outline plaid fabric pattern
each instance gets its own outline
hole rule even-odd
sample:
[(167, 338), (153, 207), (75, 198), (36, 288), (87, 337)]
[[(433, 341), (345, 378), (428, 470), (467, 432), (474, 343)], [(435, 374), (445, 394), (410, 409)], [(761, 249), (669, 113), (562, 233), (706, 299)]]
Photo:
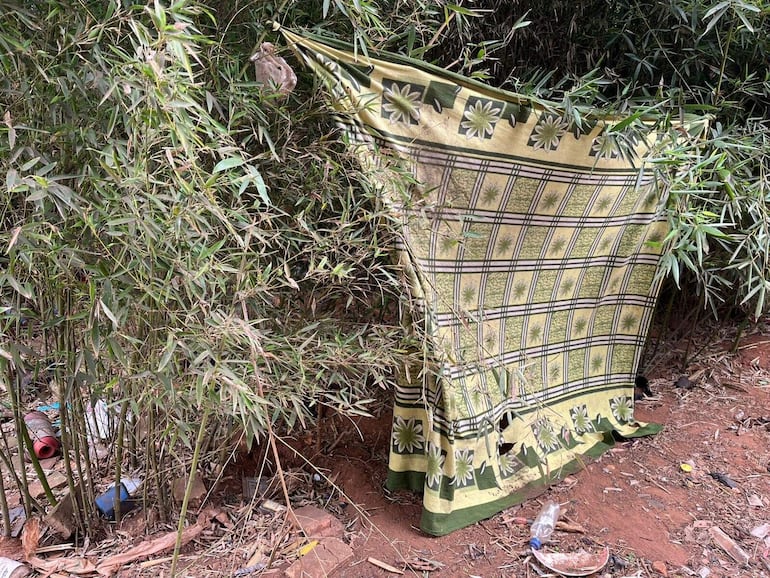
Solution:
[[(424, 493), (422, 530), (439, 536), (489, 516), (536, 493), (581, 467), (586, 458), (598, 456), (612, 444), (613, 431), (629, 437), (654, 432), (657, 426), (637, 424), (633, 417), (633, 383), (657, 295), (656, 269), (667, 228), (658, 211), (664, 198), (658, 182), (625, 159), (606, 123), (598, 120), (578, 128), (565, 122), (561, 114), (429, 66), (388, 55), (372, 58), (282, 31), (296, 52), (327, 84), (342, 127), (393, 212), (403, 223), (403, 237), (398, 250), (408, 288), (423, 306), (424, 321), (434, 354), (429, 371), (411, 370), (396, 391), (388, 483), (391, 489), (409, 488)], [(396, 166), (416, 183), (407, 190), (388, 180), (383, 168)], [(644, 157), (646, 143), (639, 143), (638, 154)]]

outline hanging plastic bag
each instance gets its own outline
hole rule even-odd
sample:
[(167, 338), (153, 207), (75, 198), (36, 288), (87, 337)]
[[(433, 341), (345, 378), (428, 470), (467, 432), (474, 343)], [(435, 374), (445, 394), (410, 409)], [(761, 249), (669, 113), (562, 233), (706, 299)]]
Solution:
[(273, 43), (265, 42), (260, 45), (260, 50), (249, 59), (255, 63), (256, 77), (257, 82), (274, 89), (279, 93), (283, 95), (288, 95), (296, 85), (297, 78), (294, 72), (282, 57), (275, 55), (275, 48)]

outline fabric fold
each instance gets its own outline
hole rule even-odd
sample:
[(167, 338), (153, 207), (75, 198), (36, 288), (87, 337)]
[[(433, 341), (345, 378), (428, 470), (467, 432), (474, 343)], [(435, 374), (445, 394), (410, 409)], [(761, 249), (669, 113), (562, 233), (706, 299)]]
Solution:
[(662, 214), (666, 191), (652, 171), (641, 170), (650, 140), (630, 141), (612, 130), (612, 119), (594, 118), (568, 121), (556, 106), (547, 106), (392, 55), (367, 56), (281, 30), (296, 54), (325, 82), (346, 138), (403, 229), (398, 251), (406, 286), (418, 303), (432, 354), (425, 367), (405, 372), (395, 396), (387, 487), (423, 492), (422, 530), (440, 536), (492, 515), (539, 492), (607, 450), (618, 436), (631, 437), (655, 432), (659, 427), (634, 420), (634, 382), (659, 289), (656, 271), (668, 227)]

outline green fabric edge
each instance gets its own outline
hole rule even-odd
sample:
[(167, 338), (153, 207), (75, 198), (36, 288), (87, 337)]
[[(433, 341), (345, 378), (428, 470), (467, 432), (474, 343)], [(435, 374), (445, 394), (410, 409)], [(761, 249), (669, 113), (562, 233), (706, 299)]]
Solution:
[[(656, 434), (664, 428), (661, 424), (645, 423), (628, 434), (621, 434), (616, 430), (605, 432), (602, 441), (598, 442), (575, 459), (558, 469), (559, 475), (547, 481), (539, 480), (528, 483), (520, 489), (500, 499), (473, 507), (453, 511), (451, 514), (437, 514), (429, 512), (423, 508), (420, 525), (422, 531), (433, 536), (442, 536), (493, 516), (505, 509), (522, 502), (543, 492), (551, 485), (584, 468), (586, 459), (595, 460), (615, 445), (614, 433), (624, 438), (636, 438)], [(409, 490), (420, 492), (424, 491), (425, 473), (412, 471), (396, 472), (389, 469), (385, 485), (390, 491)]]
[[(354, 44), (337, 38), (322, 36), (305, 30), (299, 31), (274, 23), (274, 30), (280, 32), (284, 39), (291, 42), (286, 33), (293, 34), (299, 37), (304, 37), (332, 48), (360, 55), (365, 58), (374, 58), (386, 62), (413, 67), (427, 73), (456, 82), (460, 86), (486, 93), (491, 96), (497, 95), (504, 99), (541, 110), (551, 111), (561, 108), (560, 103), (539, 98), (537, 96), (518, 93), (502, 88), (489, 85), (482, 82), (442, 68), (431, 63), (373, 47), (366, 47), (366, 52), (359, 50)], [(616, 123), (625, 120), (629, 117), (613, 114), (599, 114), (593, 107), (586, 110), (576, 107), (583, 113), (585, 119)], [(640, 120), (646, 123), (653, 122), (660, 118), (661, 114), (655, 114), (650, 106), (650, 110), (640, 116)]]

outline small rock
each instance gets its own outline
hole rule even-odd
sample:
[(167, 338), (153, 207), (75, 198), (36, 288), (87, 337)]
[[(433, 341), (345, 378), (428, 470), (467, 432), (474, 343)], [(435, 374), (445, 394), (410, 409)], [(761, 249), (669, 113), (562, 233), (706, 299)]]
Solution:
[(328, 512), (319, 508), (312, 506), (304, 506), (293, 511), (300, 528), (308, 538), (334, 537), (338, 538), (342, 538), (344, 534), (344, 526), (338, 519)]
[[(196, 474), (191, 491), (189, 501), (189, 506), (196, 508), (201, 505), (207, 494), (207, 490), (200, 476)], [(188, 478), (177, 478), (172, 483), (171, 487), (173, 499), (179, 504), (183, 501), (188, 482)]]
[(700, 577), (701, 578), (706, 578), (710, 576), (711, 572), (709, 568), (705, 566), (704, 566), (699, 569), (697, 573)]
[(668, 573), (666, 564), (662, 561), (654, 561), (652, 564), (653, 571), (654, 570), (663, 576), (668, 578)]
[[(80, 505), (77, 498), (75, 498), (67, 491), (65, 495), (60, 499), (57, 505), (44, 520), (44, 523), (55, 533), (65, 540), (70, 538), (75, 532), (77, 528), (74, 512)], [(76, 496), (79, 496), (81, 489), (76, 485), (75, 490)]]
[(681, 376), (675, 384), (675, 388), (680, 388), (688, 390), (694, 388), (694, 383), (686, 376)]
[(42, 468), (46, 470), (52, 470), (56, 464), (61, 458), (60, 456), (55, 456), (50, 458), (44, 459), (40, 459), (39, 462)]
[(322, 540), (315, 548), (300, 558), (285, 570), (284, 574), (285, 578), (324, 578), (330, 575), (340, 565), (353, 556), (352, 548), (339, 539), (327, 537)]
[(758, 538), (763, 539), (770, 534), (770, 523), (764, 523), (756, 527), (751, 530), (751, 535)]
[[(46, 478), (51, 489), (56, 489), (67, 484), (67, 479), (65, 475), (56, 471), (54, 471), (46, 476)], [(44, 495), (45, 493), (42, 483), (39, 480), (29, 484), (28, 489), (30, 495), (36, 498)]]

